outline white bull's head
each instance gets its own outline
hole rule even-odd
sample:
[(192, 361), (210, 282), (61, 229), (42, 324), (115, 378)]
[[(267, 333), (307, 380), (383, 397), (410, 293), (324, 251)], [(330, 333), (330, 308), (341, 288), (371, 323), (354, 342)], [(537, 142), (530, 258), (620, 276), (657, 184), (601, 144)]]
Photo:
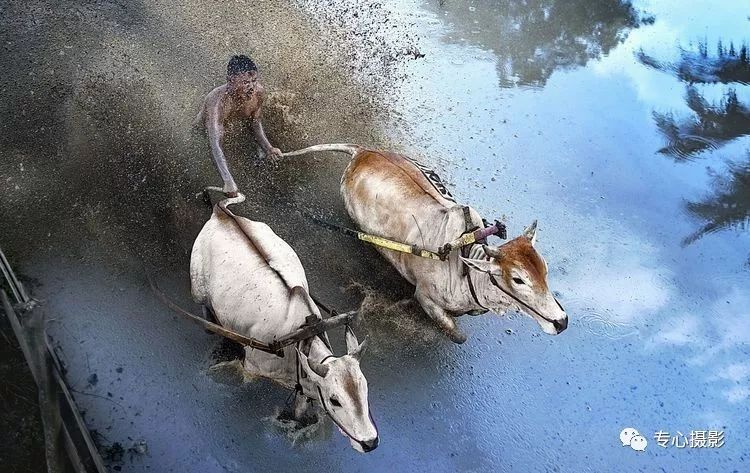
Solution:
[(534, 248), (536, 237), (536, 220), (520, 236), (498, 247), (483, 245), (483, 254), (460, 259), (471, 268), (487, 274), (486, 280), (476, 277), (477, 296), (482, 304), (491, 309), (504, 310), (509, 306), (516, 306), (537, 321), (545, 333), (555, 335), (565, 330), (568, 324), (568, 316), (548, 287), (546, 279), (548, 270), (546, 262)]
[[(360, 344), (351, 329), (347, 328), (346, 333), (347, 354), (341, 357), (329, 356), (319, 362), (313, 361), (298, 350), (301, 365), (311, 383), (310, 396), (320, 402), (321, 406), (343, 434), (347, 437), (355, 450), (364, 453), (374, 450), (379, 444), (378, 430), (370, 414), (368, 398), (368, 383), (361, 370), (359, 360), (365, 348), (366, 340)], [(312, 343), (323, 344), (316, 336)]]

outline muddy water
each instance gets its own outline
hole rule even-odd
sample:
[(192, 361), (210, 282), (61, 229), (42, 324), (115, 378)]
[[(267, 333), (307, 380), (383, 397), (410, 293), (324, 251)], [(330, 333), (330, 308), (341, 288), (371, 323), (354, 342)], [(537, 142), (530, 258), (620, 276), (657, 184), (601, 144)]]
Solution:
[[(615, 471), (744, 470), (750, 371), (747, 361), (748, 277), (748, 73), (740, 49), (749, 36), (746, 6), (720, 9), (708, 4), (588, 2), (372, 2), (359, 7), (309, 0), (290, 5), (268, 1), (221, 6), (200, 2), (73, 3), (65, 9), (39, 2), (1, 4), (9, 26), (4, 32), (2, 176), (2, 244), (51, 313), (50, 331), (68, 362), (70, 381), (104, 450), (119, 442), (127, 454), (110, 462), (126, 471), (320, 471)], [(539, 247), (550, 264), (550, 283), (571, 316), (571, 327), (559, 337), (546, 337), (530, 319), (515, 315), (462, 318), (458, 323), (471, 337), (462, 347), (446, 341), (407, 300), (410, 291), (373, 251), (308, 225), (300, 209), (346, 222), (336, 188), (345, 160), (334, 155), (303, 159), (271, 168), (256, 159), (252, 142), (239, 130), (228, 141), (231, 168), (250, 201), (243, 213), (268, 222), (300, 253), (315, 291), (343, 309), (365, 302), (359, 330), (373, 339), (363, 368), (370, 382), (370, 399), (381, 434), (381, 447), (364, 457), (326, 423), (308, 439), (292, 439), (269, 418), (288, 394), (262, 381), (233, 386), (208, 375), (219, 342), (165, 310), (145, 286), (143, 260), (169, 295), (188, 304), (187, 261), (190, 244), (209, 212), (192, 196), (202, 185), (218, 181), (202, 143), (187, 132), (202, 93), (221, 82), (225, 59), (239, 50), (255, 55), (272, 96), (266, 115), (268, 137), (283, 149), (325, 141), (353, 141), (404, 150), (437, 168), (459, 198), (490, 218), (504, 218), (512, 235), (539, 218)], [(689, 436), (691, 429), (724, 431), (724, 447), (699, 449), (658, 446), (653, 436), (659, 430)], [(620, 446), (619, 433), (625, 427), (637, 428), (650, 442), (644, 453)]]

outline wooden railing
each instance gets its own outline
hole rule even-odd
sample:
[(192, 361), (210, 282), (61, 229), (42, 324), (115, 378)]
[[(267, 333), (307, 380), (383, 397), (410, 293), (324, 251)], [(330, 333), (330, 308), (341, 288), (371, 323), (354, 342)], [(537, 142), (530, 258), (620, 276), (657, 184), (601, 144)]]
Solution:
[(8, 319), (25, 358), (38, 390), (40, 411), (43, 427), (45, 443), (45, 454), (49, 473), (63, 473), (72, 470), (78, 473), (106, 473), (106, 469), (65, 380), (63, 368), (46, 334), (43, 308), (30, 298), (16, 277), (5, 256), (0, 249), (0, 267), (12, 295), (17, 302), (13, 304), (5, 290), (0, 288), (0, 297), (4, 313)]

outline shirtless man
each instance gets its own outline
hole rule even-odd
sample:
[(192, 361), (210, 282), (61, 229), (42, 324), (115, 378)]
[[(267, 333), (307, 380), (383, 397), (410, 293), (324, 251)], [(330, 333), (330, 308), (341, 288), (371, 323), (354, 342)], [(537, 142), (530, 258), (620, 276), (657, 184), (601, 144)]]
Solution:
[(236, 55), (231, 58), (227, 67), (227, 83), (216, 88), (207, 95), (204, 104), (195, 121), (196, 128), (205, 129), (208, 135), (213, 159), (224, 182), (223, 190), (226, 195), (232, 197), (237, 195), (238, 188), (228, 169), (225, 156), (221, 146), (224, 138), (226, 124), (232, 119), (250, 120), (252, 130), (256, 141), (270, 159), (275, 160), (281, 156), (281, 151), (271, 145), (264, 132), (261, 121), (261, 109), (264, 96), (264, 90), (259, 80), (258, 68), (249, 57), (242, 55)]

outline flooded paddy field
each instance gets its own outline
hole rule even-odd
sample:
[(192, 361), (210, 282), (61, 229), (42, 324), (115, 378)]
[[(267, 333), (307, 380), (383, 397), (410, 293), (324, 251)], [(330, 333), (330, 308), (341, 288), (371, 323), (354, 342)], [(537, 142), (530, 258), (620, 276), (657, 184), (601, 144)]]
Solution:
[[(48, 316), (50, 332), (66, 363), (69, 382), (111, 468), (120, 471), (675, 471), (746, 471), (750, 381), (750, 240), (749, 236), (750, 130), (750, 8), (743, 3), (620, 1), (394, 1), (360, 3), (315, 1), (157, 2), (3, 2), (0, 161), (0, 244)], [(300, 254), (314, 294), (340, 309), (363, 308), (356, 330), (371, 337), (363, 366), (382, 443), (373, 453), (358, 455), (328, 420), (304, 435), (291, 435), (272, 418), (290, 393), (262, 380), (245, 383), (211, 373), (223, 344), (163, 306), (148, 287), (147, 271), (170, 297), (191, 308), (188, 271), (190, 247), (210, 211), (195, 195), (206, 185), (220, 184), (203, 137), (190, 133), (202, 96), (223, 81), (228, 56), (246, 52), (256, 60), (269, 95), (263, 117), (269, 139), (284, 151), (324, 142), (352, 142), (409, 153), (437, 170), (459, 202), (471, 204), (487, 219), (503, 218), (512, 238), (536, 218), (539, 222), (538, 248), (549, 264), (549, 283), (571, 318), (568, 330), (555, 337), (546, 336), (531, 319), (514, 313), (457, 319), (469, 341), (457, 346), (438, 331), (410, 298), (413, 290), (373, 249), (312, 224), (305, 213), (350, 225), (337, 188), (348, 158), (330, 153), (293, 158), (272, 166), (259, 158), (250, 133), (238, 126), (225, 141), (231, 171), (249, 201), (236, 211), (268, 224)], [(649, 441), (643, 453), (621, 445), (620, 431), (634, 427)], [(695, 431), (722, 433), (722, 447), (685, 444)], [(341, 351), (341, 333), (331, 335)]]

